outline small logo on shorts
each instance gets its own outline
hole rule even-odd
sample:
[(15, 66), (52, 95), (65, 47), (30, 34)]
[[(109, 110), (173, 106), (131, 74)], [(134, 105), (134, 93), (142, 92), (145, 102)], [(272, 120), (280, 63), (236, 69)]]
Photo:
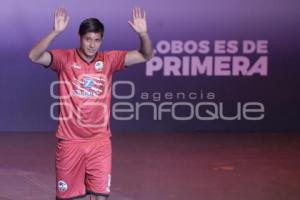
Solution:
[(57, 184), (58, 189), (60, 192), (64, 192), (68, 189), (68, 185), (66, 184), (67, 183), (62, 180), (61, 180), (59, 181), (58, 182), (58, 186)]
[(108, 180), (106, 190), (106, 192), (110, 192), (111, 182), (111, 176), (109, 173), (108, 178)]

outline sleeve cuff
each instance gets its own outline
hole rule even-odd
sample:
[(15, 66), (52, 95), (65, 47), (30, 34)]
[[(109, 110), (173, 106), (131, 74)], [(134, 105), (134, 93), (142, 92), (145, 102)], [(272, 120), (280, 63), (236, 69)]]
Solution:
[(46, 51), (50, 54), (51, 60), (49, 64), (50, 65), (44, 65), (45, 68), (48, 68), (52, 65), (53, 61), (53, 55), (51, 51)]

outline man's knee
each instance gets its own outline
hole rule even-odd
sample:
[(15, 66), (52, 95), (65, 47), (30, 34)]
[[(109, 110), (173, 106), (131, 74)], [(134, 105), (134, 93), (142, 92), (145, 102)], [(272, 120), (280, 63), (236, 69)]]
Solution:
[(107, 197), (103, 196), (101, 196), (91, 195), (91, 196), (90, 200), (107, 200)]

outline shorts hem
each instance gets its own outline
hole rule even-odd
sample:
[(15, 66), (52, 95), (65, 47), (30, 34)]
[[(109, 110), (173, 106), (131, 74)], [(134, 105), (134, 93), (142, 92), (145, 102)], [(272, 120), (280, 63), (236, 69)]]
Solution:
[(87, 194), (92, 194), (93, 195), (100, 196), (109, 197), (110, 194), (100, 193), (89, 191), (87, 189)]
[(56, 200), (71, 200), (85, 197), (86, 196), (88, 195), (86, 194), (81, 195), (72, 197), (64, 198), (60, 198), (56, 196)]

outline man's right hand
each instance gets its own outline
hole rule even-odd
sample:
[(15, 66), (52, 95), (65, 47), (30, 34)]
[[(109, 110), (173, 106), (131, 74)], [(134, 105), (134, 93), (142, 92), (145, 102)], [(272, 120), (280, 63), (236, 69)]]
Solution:
[(66, 28), (69, 22), (70, 18), (67, 14), (66, 10), (63, 8), (59, 8), (55, 10), (54, 19), (54, 25), (53, 30), (54, 32), (59, 34), (59, 33), (63, 32)]
[(49, 46), (52, 42), (59, 34), (65, 30), (69, 22), (70, 17), (66, 15), (66, 10), (63, 8), (57, 8), (55, 12), (54, 21), (54, 25), (53, 30), (38, 42), (31, 50), (28, 55), (29, 58), (32, 62), (48, 66), (51, 64), (52, 59), (51, 55), (47, 50)]

